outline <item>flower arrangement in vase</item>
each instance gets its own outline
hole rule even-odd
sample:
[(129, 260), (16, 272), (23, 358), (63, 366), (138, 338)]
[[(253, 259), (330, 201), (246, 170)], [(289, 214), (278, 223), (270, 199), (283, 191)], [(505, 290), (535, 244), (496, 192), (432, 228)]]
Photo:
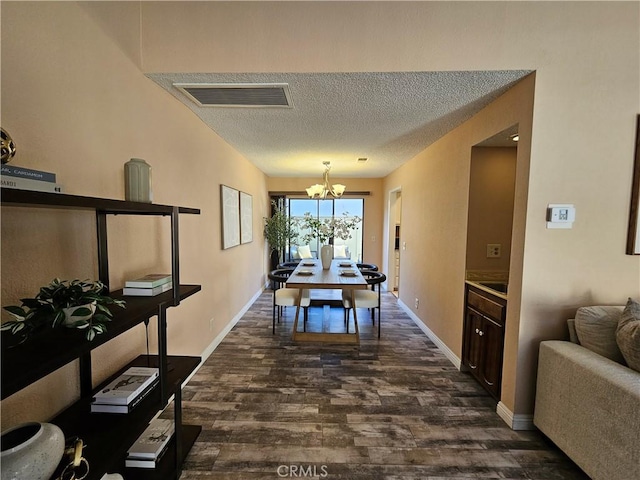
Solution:
[(334, 238), (345, 240), (352, 238), (352, 230), (361, 222), (361, 218), (357, 216), (350, 217), (348, 212), (343, 213), (342, 217), (335, 217), (319, 219), (306, 212), (301, 221), (301, 225), (310, 231), (301, 238), (306, 243), (310, 243), (313, 239), (317, 238), (322, 245), (320, 255), (322, 261), (323, 269), (329, 269), (333, 256), (333, 246), (329, 243), (332, 243)]

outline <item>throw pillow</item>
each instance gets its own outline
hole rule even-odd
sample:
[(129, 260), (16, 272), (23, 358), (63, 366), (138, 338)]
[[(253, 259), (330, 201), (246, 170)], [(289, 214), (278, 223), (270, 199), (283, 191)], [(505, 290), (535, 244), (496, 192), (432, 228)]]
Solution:
[(344, 245), (335, 245), (334, 248), (334, 258), (336, 258), (347, 257), (346, 250), (346, 246)]
[(625, 308), (622, 313), (617, 329), (616, 335), (619, 347), (628, 366), (636, 371), (640, 371), (640, 303), (629, 298)]
[(310, 246), (306, 245), (307, 246), (299, 246), (298, 249), (298, 253), (300, 258), (303, 259), (309, 259), (313, 258), (310, 250)]
[(580, 345), (596, 353), (619, 363), (624, 363), (624, 358), (618, 346), (616, 339), (616, 331), (623, 307), (619, 306), (591, 306), (587, 307), (581, 307), (577, 309), (575, 317), (575, 325), (576, 331)]

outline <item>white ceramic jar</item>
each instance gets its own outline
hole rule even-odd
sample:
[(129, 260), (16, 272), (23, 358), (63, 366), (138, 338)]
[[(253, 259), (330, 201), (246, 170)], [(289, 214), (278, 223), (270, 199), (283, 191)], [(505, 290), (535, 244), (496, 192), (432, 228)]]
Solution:
[(131, 160), (125, 163), (125, 199), (128, 201), (150, 203), (152, 202), (151, 167), (145, 160), (137, 158), (131, 158)]
[(11, 428), (2, 433), (0, 458), (1, 466), (1, 480), (49, 480), (63, 457), (65, 445), (65, 438), (61, 429), (55, 424), (30, 422)]

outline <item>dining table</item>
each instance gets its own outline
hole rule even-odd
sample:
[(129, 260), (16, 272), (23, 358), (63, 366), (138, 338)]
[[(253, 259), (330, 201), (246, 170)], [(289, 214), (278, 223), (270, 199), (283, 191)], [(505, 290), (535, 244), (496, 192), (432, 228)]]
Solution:
[(298, 288), (295, 319), (292, 336), (292, 341), (311, 342), (344, 343), (359, 344), (359, 333), (355, 303), (353, 303), (354, 321), (354, 333), (347, 332), (334, 332), (328, 331), (316, 332), (298, 331), (298, 323), (303, 289), (336, 289), (345, 290), (366, 289), (368, 285), (366, 280), (357, 267), (354, 261), (347, 261), (333, 258), (329, 269), (323, 269), (320, 259), (306, 259), (301, 261), (286, 281), (286, 288)]

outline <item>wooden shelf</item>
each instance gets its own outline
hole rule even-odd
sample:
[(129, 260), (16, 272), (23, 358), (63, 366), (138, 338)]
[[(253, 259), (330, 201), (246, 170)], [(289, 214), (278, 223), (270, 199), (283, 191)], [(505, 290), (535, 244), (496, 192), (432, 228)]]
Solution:
[[(107, 331), (88, 342), (81, 330), (61, 328), (39, 332), (22, 344), (15, 346), (15, 338), (8, 332), (3, 332), (1, 350), (1, 377), (2, 400), (78, 358), (81, 398), (51, 421), (62, 429), (66, 437), (79, 436), (85, 444), (84, 456), (91, 465), (87, 480), (100, 480), (106, 471), (123, 473), (126, 479), (159, 480), (178, 479), (184, 459), (201, 431), (201, 426), (182, 425), (181, 400), (181, 387), (185, 380), (199, 365), (200, 357), (167, 356), (167, 309), (178, 305), (183, 300), (201, 290), (201, 285), (180, 285), (178, 218), (180, 214), (200, 214), (200, 209), (63, 194), (29, 191), (1, 188), (0, 201), (3, 206), (32, 207), (58, 209), (92, 210), (96, 213), (99, 279), (107, 286), (109, 282), (107, 231), (107, 216), (120, 214), (169, 216), (171, 220), (171, 270), (174, 282), (172, 290), (153, 297), (123, 296), (122, 290), (111, 292), (109, 296), (126, 300), (126, 309), (112, 307), (113, 318), (107, 325)], [(104, 382), (104, 386), (131, 365), (159, 367), (159, 382), (157, 387), (128, 414), (90, 413), (90, 404), (93, 391), (91, 351), (154, 316), (158, 325), (158, 354), (154, 356), (140, 356)], [(165, 408), (171, 395), (175, 395), (174, 416), (176, 433), (166, 453), (156, 469), (125, 469), (126, 452), (157, 413)]]
[[(126, 299), (126, 309), (113, 307), (114, 319), (108, 323), (106, 332), (96, 336), (93, 341), (87, 341), (82, 330), (60, 328), (43, 332), (12, 348), (8, 347), (16, 341), (9, 332), (2, 332), (1, 371), (2, 399), (7, 397), (112, 339), (157, 314), (162, 305), (172, 306), (173, 299), (171, 290), (153, 297), (144, 297), (122, 296), (122, 290), (110, 293), (112, 297)], [(180, 285), (180, 299), (184, 299), (201, 290), (200, 285)]]
[(8, 188), (0, 188), (1, 201), (3, 205), (30, 206), (38, 206), (48, 208), (65, 208), (97, 210), (109, 214), (159, 215), (170, 215), (176, 208), (180, 214), (200, 214), (200, 210), (193, 208), (127, 201), (56, 193), (28, 191)]
[[(123, 472), (127, 450), (135, 441), (158, 411), (164, 408), (160, 398), (160, 391), (158, 386), (128, 414), (98, 413), (90, 413), (91, 398), (82, 398), (50, 421), (61, 428), (66, 437), (77, 436), (81, 438), (86, 446), (83, 453), (90, 466), (90, 473), (86, 480), (100, 479), (105, 472)], [(185, 380), (197, 367), (201, 361), (200, 357), (167, 356), (168, 364), (167, 381), (170, 395), (175, 394)], [(171, 479), (171, 475), (161, 476), (162, 472), (175, 472), (175, 442), (173, 440), (161, 462), (160, 468), (144, 473), (144, 478)], [(157, 366), (157, 357), (142, 355), (94, 389), (97, 391), (131, 366)], [(182, 426), (183, 442), (183, 452), (188, 452), (200, 431), (200, 426)], [(126, 478), (139, 478), (129, 474), (132, 470), (137, 473), (141, 469), (127, 469)]]

